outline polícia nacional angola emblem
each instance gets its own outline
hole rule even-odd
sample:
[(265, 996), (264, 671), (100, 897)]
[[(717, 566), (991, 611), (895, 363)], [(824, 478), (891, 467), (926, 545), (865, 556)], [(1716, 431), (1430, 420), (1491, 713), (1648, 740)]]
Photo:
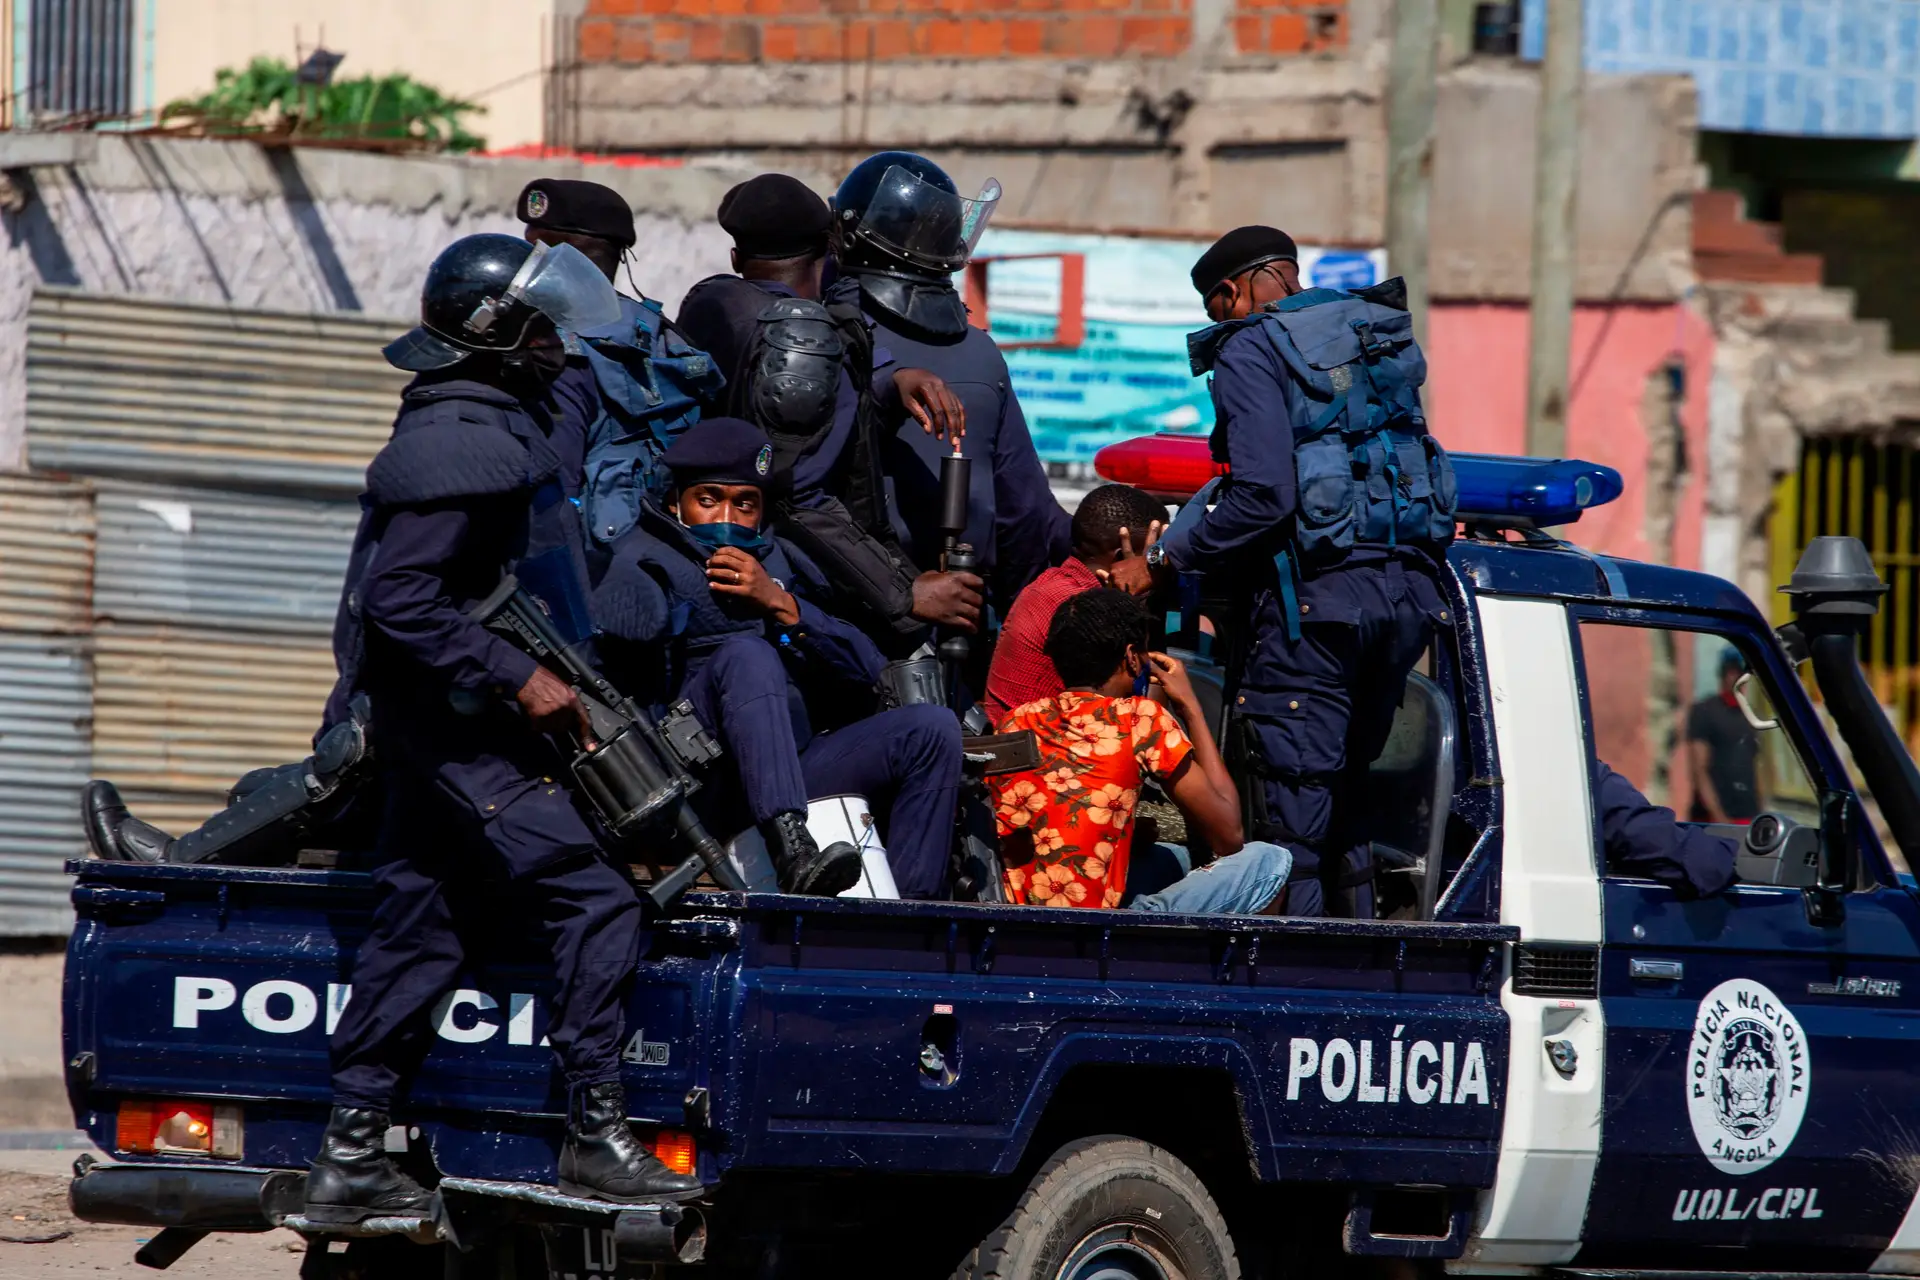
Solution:
[(1748, 979), (1732, 979), (1714, 988), (1700, 1003), (1687, 1053), (1685, 1088), (1691, 1124), (1698, 1146), (1716, 1169), (1735, 1176), (1763, 1168), (1784, 1154), (1796, 1136), (1805, 1112), (1810, 1090), (1810, 1053), (1804, 1030), (1783, 1001), (1766, 986)]

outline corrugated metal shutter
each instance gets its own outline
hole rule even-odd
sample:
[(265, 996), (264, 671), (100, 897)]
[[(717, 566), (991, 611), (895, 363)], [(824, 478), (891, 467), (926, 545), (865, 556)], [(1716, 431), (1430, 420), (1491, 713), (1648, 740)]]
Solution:
[(70, 884), (61, 862), (86, 851), (79, 818), (79, 793), (87, 777), (90, 682), (85, 639), (0, 633), (0, 936), (65, 934), (71, 928)]
[(30, 305), (27, 362), (29, 463), (38, 468), (160, 481), (354, 495), (362, 488), (365, 465), (387, 438), (406, 376), (385, 363), (380, 347), (406, 329), (410, 321), (185, 305), (38, 287)]
[(123, 789), (195, 811), (204, 819), (235, 779), (251, 769), (305, 757), (335, 675), (332, 654), (325, 638), (275, 637), (174, 626), (101, 625), (95, 635), (93, 771), (96, 776), (112, 779)]
[(102, 480), (96, 484), (99, 530), (93, 610), (101, 619), (124, 623), (184, 623), (196, 626), (315, 635), (330, 634), (359, 512), (358, 503), (246, 496), (204, 489), (134, 485)]
[(94, 536), (92, 497), (84, 485), (10, 474), (0, 476), (0, 630), (40, 633), (78, 634), (91, 629), (89, 599)]

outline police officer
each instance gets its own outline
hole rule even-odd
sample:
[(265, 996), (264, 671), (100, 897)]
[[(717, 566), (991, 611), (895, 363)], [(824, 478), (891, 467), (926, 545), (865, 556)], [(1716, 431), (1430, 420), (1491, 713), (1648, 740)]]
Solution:
[(1647, 877), (1672, 886), (1680, 898), (1691, 899), (1712, 896), (1722, 892), (1737, 879), (1736, 847), (1731, 842), (1693, 825), (1679, 823), (1671, 809), (1653, 804), (1634, 785), (1602, 761), (1596, 761), (1594, 793), (1607, 869), (1611, 873)]
[(1196, 375), (1209, 372), (1217, 421), (1211, 439), (1214, 458), (1231, 466), (1210, 510), (1112, 569), (1112, 583), (1132, 591), (1179, 571), (1213, 574), (1234, 585), (1239, 613), (1229, 673), (1246, 762), (1254, 773), (1252, 835), (1293, 847), (1296, 857), (1285, 909), (1295, 915), (1373, 916), (1372, 859), (1366, 820), (1367, 767), (1383, 748), (1410, 669), (1448, 616), (1437, 584), (1436, 554), (1453, 533), (1450, 465), (1420, 419), (1418, 388), (1425, 371), (1404, 305), (1386, 285), (1368, 297), (1300, 286), (1295, 242), (1279, 229), (1254, 226), (1228, 232), (1198, 259), (1191, 278), (1215, 324), (1188, 339)]
[(978, 620), (981, 581), (972, 573), (944, 573), (902, 550), (885, 501), (878, 437), (891, 423), (911, 415), (926, 432), (953, 439), (964, 430), (963, 406), (941, 379), (921, 369), (901, 368), (873, 344), (872, 329), (851, 297), (823, 302), (822, 289), (830, 215), (825, 202), (805, 184), (785, 174), (767, 173), (730, 188), (720, 203), (717, 220), (733, 239), (733, 275), (710, 276), (690, 289), (676, 322), (695, 341), (711, 352), (728, 379), (727, 395), (714, 409), (752, 421), (768, 432), (776, 448), (776, 470), (789, 481), (776, 515), (782, 534), (804, 547), (833, 584), (841, 608), (872, 631), (892, 656), (909, 652), (923, 641), (928, 623), (971, 630)]
[[(967, 432), (963, 450), (973, 459), (968, 525), (962, 540), (972, 543), (988, 576), (992, 598), (1000, 614), (1041, 571), (1064, 560), (1070, 551), (1069, 518), (1054, 498), (1011, 383), (1005, 359), (986, 331), (968, 326), (966, 308), (950, 277), (964, 268), (1000, 194), (993, 182), (974, 201), (960, 197), (952, 179), (935, 163), (917, 154), (893, 151), (870, 156), (846, 175), (833, 198), (832, 244), (842, 288), (857, 290), (860, 305), (876, 325), (876, 339), (903, 365), (924, 367), (941, 376), (965, 405)], [(942, 548), (939, 459), (948, 448), (938, 439), (903, 431), (889, 440), (884, 465), (894, 490), (894, 518), (910, 554), (921, 564), (935, 563)]]
[(379, 837), (378, 906), (352, 966), (352, 994), (331, 1038), (334, 1108), (306, 1187), (306, 1215), (329, 1225), (428, 1213), (429, 1194), (393, 1164), (383, 1149), (396, 1089), (433, 1040), (427, 1013), (468, 962), (465, 944), (489, 889), (512, 898), (514, 917), (533, 920), (553, 953), (558, 985), (548, 1031), (568, 1092), (568, 1121), (558, 1169), (562, 1191), (626, 1202), (697, 1193), (698, 1183), (667, 1170), (629, 1131), (620, 1076), (623, 992), (640, 952), (640, 909), (630, 882), (602, 856), (595, 832), (575, 805), (554, 737), (591, 738), (583, 708), (568, 685), (469, 617), (468, 609), (514, 571), (559, 618), (581, 618), (586, 598), (581, 530), (567, 491), (577, 484), (580, 457), (557, 428), (552, 386), (566, 359), (557, 325), (578, 331), (610, 322), (619, 314), (611, 284), (579, 251), (493, 234), (460, 239), (434, 260), (423, 291), (422, 324), (387, 347), (387, 360), (418, 375), (405, 391), (391, 440), (372, 462), (335, 637), (343, 684), (369, 694), (386, 805)]
[[(715, 361), (670, 325), (657, 301), (621, 295), (619, 317), (610, 324), (566, 335), (572, 361), (566, 378), (585, 378), (593, 390), (585, 396), (594, 409), (584, 423), (586, 463), (581, 496), (589, 533), (596, 546), (608, 544), (633, 525), (642, 492), (660, 496), (665, 477), (658, 467), (659, 453), (700, 416), (701, 404), (719, 395), (726, 381)], [(527, 184), (515, 203), (529, 242), (572, 245), (583, 253), (612, 281), (637, 240), (633, 213), (621, 194), (600, 184), (579, 180), (544, 178)]]
[(958, 721), (945, 707), (918, 704), (871, 713), (883, 657), (869, 637), (819, 606), (826, 583), (798, 547), (761, 531), (769, 495), (778, 485), (772, 440), (745, 420), (711, 417), (689, 430), (663, 456), (674, 488), (664, 506), (648, 504), (635, 528), (616, 545), (612, 564), (595, 594), (595, 612), (608, 636), (603, 645), (613, 674), (660, 703), (684, 697), (730, 753), (750, 815), (763, 831), (783, 890), (830, 895), (851, 887), (860, 874), (860, 856), (849, 843), (818, 850), (804, 823), (808, 799), (851, 794), (865, 797), (880, 820), (894, 880), (904, 897), (944, 896), (963, 756)]

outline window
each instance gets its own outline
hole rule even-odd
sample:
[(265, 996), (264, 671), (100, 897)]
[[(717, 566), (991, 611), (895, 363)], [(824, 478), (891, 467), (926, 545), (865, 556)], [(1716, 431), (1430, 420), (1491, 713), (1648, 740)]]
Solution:
[(132, 113), (135, 35), (135, 0), (31, 0), (29, 36), (29, 81), (26, 94), (28, 109), (36, 119), (78, 121), (125, 119)]
[(1580, 634), (1596, 756), (1655, 802), (1672, 808), (1680, 821), (1745, 824), (1762, 811), (1778, 812), (1808, 827), (1819, 824), (1818, 792), (1794, 742), (1774, 716), (1774, 699), (1763, 671), (1753, 669), (1750, 657), (1721, 635), (1704, 631), (1581, 621)]

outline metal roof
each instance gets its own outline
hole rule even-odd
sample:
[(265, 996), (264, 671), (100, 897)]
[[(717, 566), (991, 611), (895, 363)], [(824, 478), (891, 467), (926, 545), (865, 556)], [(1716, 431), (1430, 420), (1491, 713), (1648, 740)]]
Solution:
[(240, 775), (256, 767), (300, 759), (307, 755), (335, 674), (331, 647), (323, 637), (274, 637), (188, 627), (102, 624), (95, 633), (93, 773), (132, 790), (194, 793), (196, 797), (225, 792)]
[(41, 287), (34, 291), (28, 315), (27, 406), (28, 459), (37, 468), (161, 481), (353, 495), (362, 488), (365, 465), (386, 440), (407, 375), (386, 365), (380, 349), (411, 321), (200, 306)]
[(91, 627), (90, 593), (95, 525), (91, 497), (85, 485), (25, 475), (0, 474), (0, 630), (40, 633), (83, 633)]
[(93, 602), (97, 617), (120, 623), (171, 623), (324, 636), (330, 634), (360, 507), (355, 502), (240, 495), (208, 489), (132, 484), (102, 479), (96, 483), (99, 533)]
[(70, 883), (61, 862), (86, 851), (79, 815), (80, 792), (88, 776), (89, 664), (84, 637), (0, 633), (0, 936), (63, 935), (71, 929)]

